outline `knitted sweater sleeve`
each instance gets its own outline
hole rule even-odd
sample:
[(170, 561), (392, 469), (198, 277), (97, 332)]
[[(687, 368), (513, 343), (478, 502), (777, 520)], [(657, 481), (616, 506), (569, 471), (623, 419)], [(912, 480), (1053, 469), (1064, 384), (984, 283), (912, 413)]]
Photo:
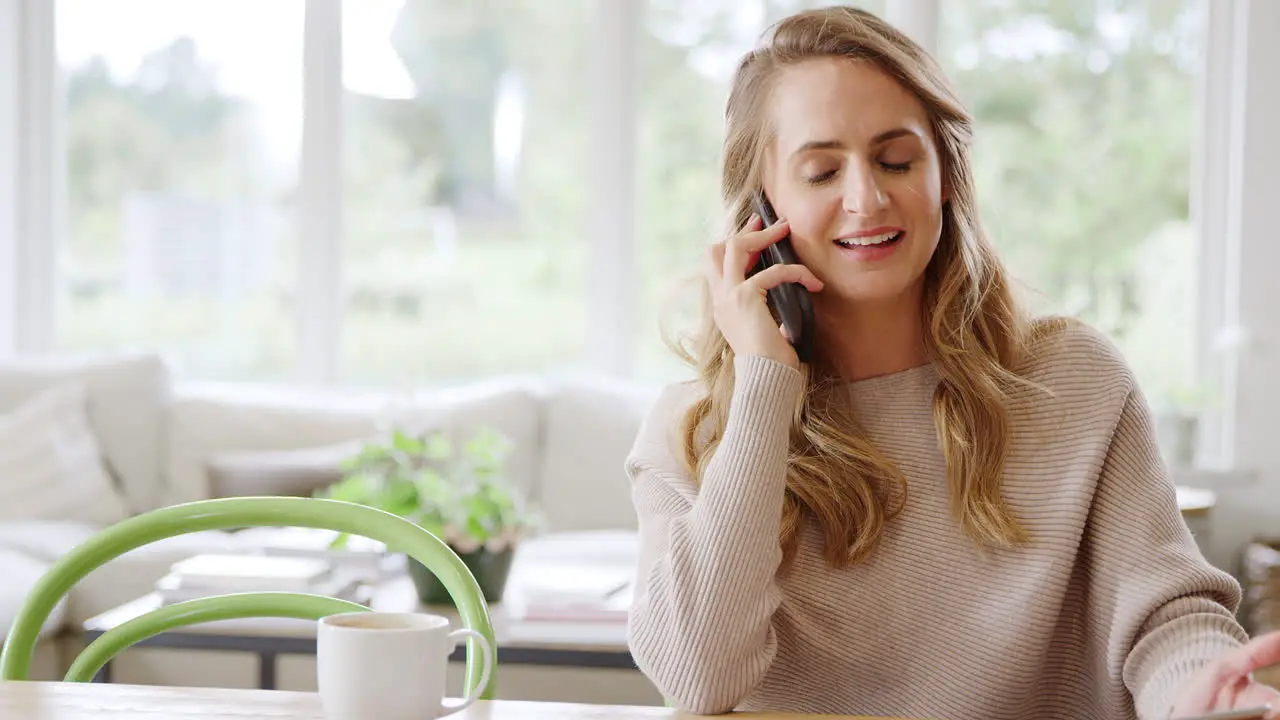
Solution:
[(711, 715), (732, 710), (759, 683), (773, 661), (777, 642), (771, 620), (782, 599), (775, 577), (782, 558), (779, 535), (784, 496), (790, 417), (803, 386), (799, 371), (760, 357), (736, 357), (735, 381), (725, 433), (697, 486), (683, 466), (673, 432), (688, 405), (689, 389), (680, 387), (665, 392), (643, 424), (626, 464), (638, 517), (640, 549), (634, 599), (628, 626), (629, 645), (638, 666), (674, 706), (689, 712)]
[(1110, 673), (1120, 673), (1134, 700), (1136, 715), (1143, 720), (1165, 720), (1180, 689), (1194, 673), (1215, 656), (1248, 640), (1233, 614), (1242, 594), (1234, 578), (1205, 561), (1178, 510), (1175, 490), (1158, 452), (1148, 408), (1138, 388), (1132, 387), (1124, 404), (1098, 480), (1086, 539), (1093, 572), (1089, 603), (1095, 627), (1106, 633), (1105, 659)]

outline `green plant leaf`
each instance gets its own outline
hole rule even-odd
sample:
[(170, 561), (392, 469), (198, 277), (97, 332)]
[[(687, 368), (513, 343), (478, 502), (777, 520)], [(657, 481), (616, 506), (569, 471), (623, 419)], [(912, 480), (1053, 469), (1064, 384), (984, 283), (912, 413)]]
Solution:
[(453, 444), (449, 436), (442, 431), (438, 431), (432, 435), (432, 441), (429, 447), (429, 452), (442, 459), (453, 455)]
[(419, 438), (409, 435), (401, 430), (397, 429), (392, 432), (392, 446), (394, 450), (409, 455), (417, 455), (422, 453), (424, 448), (424, 442)]
[(437, 429), (414, 435), (397, 427), (386, 437), (371, 441), (342, 462), (343, 478), (315, 495), (368, 505), (407, 518), (442, 537), (446, 527), (453, 528), (480, 543), (508, 530), (520, 531), (533, 525), (534, 517), (524, 506), (515, 488), (506, 478), (505, 465), (513, 445), (504, 434), (490, 427), (481, 426), (460, 447), (455, 447), (447, 433)]
[(465, 528), (467, 533), (474, 539), (482, 543), (489, 538), (489, 534), (480, 517), (472, 516), (467, 518)]

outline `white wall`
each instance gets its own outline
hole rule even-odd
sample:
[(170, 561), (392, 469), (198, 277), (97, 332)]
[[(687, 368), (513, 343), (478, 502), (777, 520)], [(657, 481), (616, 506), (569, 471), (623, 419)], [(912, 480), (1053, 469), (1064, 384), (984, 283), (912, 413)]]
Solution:
[(1280, 538), (1280, 235), (1277, 231), (1277, 218), (1280, 211), (1280, 80), (1273, 75), (1280, 66), (1280, 3), (1273, 0), (1236, 0), (1234, 28), (1236, 59), (1242, 68), (1233, 87), (1227, 231), (1235, 242), (1235, 254), (1228, 258), (1227, 290), (1230, 299), (1225, 321), (1239, 329), (1242, 339), (1237, 349), (1233, 371), (1228, 373), (1227, 405), (1230, 417), (1228, 456), (1236, 467), (1254, 472), (1253, 480), (1219, 487), (1219, 505), (1215, 512), (1213, 547), (1221, 559), (1234, 565), (1239, 547), (1257, 533), (1269, 533)]
[(20, 53), (19, 34), (19, 3), (15, 0), (0, 0), (0, 357), (11, 353), (15, 350), (17, 306), (14, 289), (17, 285), (18, 179), (19, 132), (18, 128), (19, 68)]

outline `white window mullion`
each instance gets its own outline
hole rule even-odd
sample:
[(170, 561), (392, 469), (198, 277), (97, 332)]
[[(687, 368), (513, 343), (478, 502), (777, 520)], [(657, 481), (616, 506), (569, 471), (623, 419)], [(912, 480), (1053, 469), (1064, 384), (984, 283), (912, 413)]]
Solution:
[(298, 376), (303, 383), (326, 384), (338, 380), (344, 296), (342, 285), (343, 77), (341, 0), (307, 0), (304, 27), (303, 98), (303, 122), (296, 209), (299, 272), (295, 311), (298, 324)]
[(59, 287), (58, 258), (65, 239), (67, 205), (65, 201), (64, 120), (63, 85), (56, 51), (55, 2), (28, 1), (24, 27), (28, 45), (23, 72), (26, 109), (22, 132), (24, 149), (23, 181), (31, 190), (24, 198), (23, 228), (26, 242), (21, 244), (24, 275), (20, 282), (19, 349), (35, 353), (51, 351), (54, 347)]
[(1209, 466), (1230, 467), (1233, 461), (1230, 437), (1232, 432), (1235, 353), (1243, 337), (1236, 322), (1240, 241), (1233, 208), (1239, 203), (1238, 188), (1231, 179), (1239, 174), (1243, 148), (1238, 146), (1243, 58), (1236, 48), (1237, 15), (1241, 8), (1236, 0), (1217, 0), (1203, 4), (1204, 51), (1196, 95), (1198, 121), (1192, 167), (1192, 219), (1197, 235), (1197, 260), (1196, 377), (1211, 387), (1221, 389), (1222, 406), (1207, 410), (1201, 419), (1202, 429), (1197, 455)]
[(17, 334), (18, 300), (16, 292), (19, 274), (18, 269), (19, 182), (20, 120), (20, 72), (22, 48), (20, 26), (22, 0), (0, 0), (0, 357), (11, 355), (17, 350)]
[(587, 293), (587, 360), (594, 370), (614, 375), (629, 376), (634, 366), (635, 326), (640, 287), (636, 243), (637, 169), (639, 72), (638, 61), (640, 32), (645, 0), (595, 0), (589, 83), (591, 102), (590, 147), (588, 167), (582, 169), (582, 177), (590, 179), (587, 226), (589, 249)]
[(58, 294), (56, 264), (63, 225), (60, 87), (55, 42), (53, 2), (37, 0), (0, 0), (0, 103), (0, 353), (33, 353), (51, 350), (54, 339), (55, 305)]
[[(1228, 271), (1227, 287), (1235, 292), (1228, 296), (1227, 326), (1243, 328), (1234, 334), (1243, 340), (1237, 343), (1226, 405), (1231, 414), (1229, 439), (1232, 459), (1241, 466), (1262, 472), (1266, 492), (1274, 493), (1280, 486), (1280, 447), (1274, 436), (1280, 402), (1280, 324), (1275, 311), (1280, 307), (1280, 284), (1276, 280), (1276, 268), (1280, 266), (1280, 245), (1276, 239), (1276, 188), (1280, 186), (1280, 88), (1274, 77), (1275, 68), (1280, 67), (1280, 44), (1274, 40), (1280, 32), (1280, 3), (1269, 0), (1236, 0), (1233, 46), (1236, 68), (1231, 105), (1233, 110), (1228, 234), (1239, 245)], [(1274, 523), (1278, 515), (1273, 508), (1267, 520)]]

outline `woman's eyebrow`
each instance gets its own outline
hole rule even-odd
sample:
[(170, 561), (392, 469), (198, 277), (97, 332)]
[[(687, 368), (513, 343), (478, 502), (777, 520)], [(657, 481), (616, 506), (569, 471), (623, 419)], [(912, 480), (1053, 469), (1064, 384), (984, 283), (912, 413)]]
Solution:
[[(792, 153), (793, 157), (802, 153), (814, 150), (838, 150), (846, 147), (840, 140), (812, 140), (802, 144)], [(916, 136), (915, 132), (904, 127), (900, 127), (881, 132), (871, 139), (870, 145), (879, 145), (902, 136)]]

